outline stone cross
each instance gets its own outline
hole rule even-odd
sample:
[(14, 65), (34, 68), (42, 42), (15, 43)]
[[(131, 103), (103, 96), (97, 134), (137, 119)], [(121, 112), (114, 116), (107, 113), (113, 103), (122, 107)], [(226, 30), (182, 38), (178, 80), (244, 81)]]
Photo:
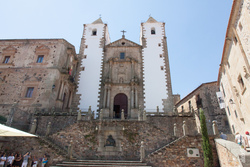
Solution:
[(213, 129), (213, 133), (214, 135), (218, 135), (219, 133), (217, 125), (215, 120), (211, 122), (214, 123), (212, 125)]
[(121, 32), (123, 33), (122, 38), (126, 38), (125, 37), (124, 33), (127, 31), (123, 30)]

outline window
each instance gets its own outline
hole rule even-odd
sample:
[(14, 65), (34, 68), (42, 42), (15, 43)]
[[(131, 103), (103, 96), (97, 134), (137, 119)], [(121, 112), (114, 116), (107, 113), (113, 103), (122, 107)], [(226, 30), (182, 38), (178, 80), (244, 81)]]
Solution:
[(37, 59), (37, 63), (42, 63), (44, 58), (44, 55), (39, 55)]
[(26, 96), (24, 97), (31, 98), (34, 90), (34, 87), (28, 87), (26, 94)]
[(125, 45), (125, 42), (122, 42), (122, 45)]
[(243, 28), (243, 27), (240, 21), (239, 24), (239, 28), (241, 32)]
[(9, 62), (10, 58), (10, 56), (5, 56), (3, 63), (6, 64)]
[(85, 71), (85, 67), (82, 67), (82, 71)]
[(237, 111), (236, 110), (234, 111), (235, 113), (236, 118), (238, 118)]
[(155, 29), (156, 28), (151, 28), (151, 34), (154, 35), (156, 34)]
[(126, 53), (122, 52), (120, 54), (120, 59), (125, 59), (125, 54)]
[(230, 116), (231, 115), (229, 107), (227, 105), (228, 115)]
[(83, 59), (86, 59), (87, 57), (87, 55), (85, 55), (84, 54)]
[(159, 58), (162, 58), (162, 54), (158, 55), (161, 57)]
[(97, 35), (97, 30), (95, 28), (92, 32), (92, 35), (95, 36)]
[(233, 124), (232, 127), (233, 133), (235, 133), (235, 129)]
[(161, 45), (161, 43), (158, 43), (159, 48)]
[(241, 76), (242, 75), (239, 75), (238, 80), (239, 86), (240, 84), (241, 89), (244, 89), (245, 87), (243, 80)]
[(162, 69), (160, 70), (164, 70), (164, 67), (163, 66), (159, 67)]
[(222, 83), (221, 85), (223, 92), (224, 97), (226, 97), (225, 91)]
[(236, 36), (235, 35), (234, 40), (235, 46), (237, 44), (238, 40)]

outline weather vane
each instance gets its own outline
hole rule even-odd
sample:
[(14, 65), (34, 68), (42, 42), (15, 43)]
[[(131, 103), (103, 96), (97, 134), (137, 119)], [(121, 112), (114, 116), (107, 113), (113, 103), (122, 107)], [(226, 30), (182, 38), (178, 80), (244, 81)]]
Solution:
[(101, 18), (101, 14), (99, 14), (100, 19)]

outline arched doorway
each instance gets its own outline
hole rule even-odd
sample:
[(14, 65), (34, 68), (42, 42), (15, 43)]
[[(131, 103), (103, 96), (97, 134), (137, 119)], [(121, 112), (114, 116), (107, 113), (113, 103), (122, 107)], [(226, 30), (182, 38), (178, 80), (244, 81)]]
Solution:
[(127, 109), (128, 107), (128, 103), (127, 96), (125, 94), (121, 93), (119, 94), (117, 94), (114, 99), (114, 107), (113, 109), (114, 113), (113, 117), (116, 118), (121, 118), (121, 112), (123, 108), (124, 110), (124, 115), (126, 119), (128, 115)]

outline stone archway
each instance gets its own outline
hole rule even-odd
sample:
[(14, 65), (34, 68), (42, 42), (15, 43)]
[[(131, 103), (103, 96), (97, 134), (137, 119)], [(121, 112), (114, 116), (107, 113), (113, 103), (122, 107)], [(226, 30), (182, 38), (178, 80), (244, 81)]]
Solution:
[(114, 97), (114, 107), (113, 109), (114, 113), (113, 117), (116, 118), (121, 118), (121, 112), (123, 108), (124, 110), (124, 115), (126, 119), (128, 116), (128, 99), (126, 95), (122, 93), (120, 93), (118, 94)]

